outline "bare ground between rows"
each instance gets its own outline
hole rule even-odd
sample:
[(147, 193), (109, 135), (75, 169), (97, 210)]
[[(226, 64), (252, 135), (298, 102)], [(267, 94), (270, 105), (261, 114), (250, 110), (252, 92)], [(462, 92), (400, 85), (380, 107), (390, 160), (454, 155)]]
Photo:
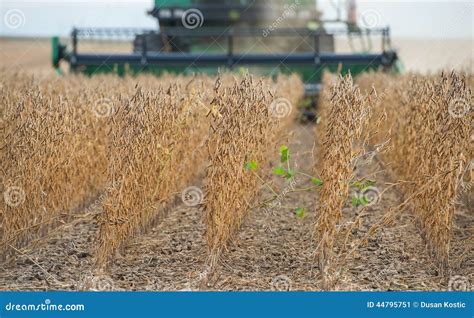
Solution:
[[(106, 272), (99, 275), (94, 271), (93, 262), (94, 238), (98, 229), (91, 216), (76, 220), (75, 224), (66, 225), (31, 248), (22, 250), (15, 260), (1, 265), (0, 290), (74, 290), (89, 289), (152, 290), (263, 290), (280, 289), (303, 290), (321, 290), (322, 282), (314, 255), (315, 243), (311, 235), (315, 220), (315, 206), (319, 205), (317, 191), (290, 192), (281, 199), (281, 207), (252, 209), (212, 276), (210, 284), (203, 286), (202, 282), (207, 273), (207, 255), (203, 234), (202, 211), (196, 207), (188, 207), (180, 203), (164, 212), (158, 224), (145, 234), (137, 236), (118, 253)], [(425, 251), (410, 211), (399, 211), (395, 225), (381, 229), (363, 246), (349, 256), (335, 282), (334, 290), (447, 290), (447, 279), (440, 276)], [(459, 275), (473, 279), (472, 210), (464, 209), (457, 214), (452, 251), (452, 275)], [(290, 160), (302, 171), (312, 173), (314, 159), (319, 158), (318, 149), (314, 144), (314, 126), (295, 124), (291, 133), (281, 143), (288, 143), (292, 155)], [(363, 237), (371, 225), (379, 221), (389, 208), (401, 204), (402, 198), (394, 186), (383, 193), (379, 203), (365, 211), (360, 225), (352, 231), (354, 240)], [(267, 173), (260, 172), (264, 178), (272, 178), (278, 191), (291, 188), (304, 188), (312, 184), (300, 175), (292, 185)], [(375, 160), (367, 166), (359, 168), (356, 175), (363, 176), (385, 169), (379, 161)], [(348, 203), (343, 211), (343, 226), (349, 224), (360, 211)], [(374, 176), (381, 191), (390, 186), (391, 179), (382, 171)], [(299, 220), (290, 206), (306, 207), (306, 216)], [(256, 203), (262, 202), (272, 194), (263, 188)], [(276, 150), (271, 165), (277, 165)]]

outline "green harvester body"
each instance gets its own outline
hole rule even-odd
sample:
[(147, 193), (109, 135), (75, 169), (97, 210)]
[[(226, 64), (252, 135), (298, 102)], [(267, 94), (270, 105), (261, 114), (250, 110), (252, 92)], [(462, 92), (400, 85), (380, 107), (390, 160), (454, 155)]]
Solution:
[[(330, 31), (325, 26), (327, 22), (321, 19), (321, 13), (314, 7), (314, 1), (274, 1), (273, 5), (268, 5), (268, 1), (250, 0), (232, 1), (200, 0), (155, 0), (153, 9), (147, 13), (158, 20), (157, 30), (121, 29), (73, 29), (71, 36), (71, 44), (69, 48), (61, 44), (58, 37), (52, 38), (52, 62), (54, 67), (59, 70), (61, 59), (69, 63), (71, 72), (90, 75), (106, 73), (114, 73), (120, 76), (148, 73), (159, 76), (165, 73), (187, 74), (204, 73), (212, 75), (226, 69), (239, 73), (248, 70), (257, 74), (272, 76), (295, 73), (299, 74), (305, 83), (309, 93), (317, 91), (323, 72), (327, 71), (345, 74), (349, 72), (354, 75), (370, 71), (382, 70), (395, 73), (400, 71), (400, 62), (395, 51), (391, 50), (389, 29), (363, 29), (352, 23), (340, 20), (328, 22), (338, 22), (346, 26), (343, 30)], [(116, 40), (123, 38), (133, 38), (133, 52), (128, 54), (108, 53), (100, 54), (96, 52), (88, 53), (79, 52), (78, 42), (92, 40)], [(371, 53), (371, 45), (349, 53), (336, 53), (335, 40), (336, 36), (346, 36), (351, 43), (356, 39), (366, 39), (360, 43), (369, 43), (371, 36), (380, 36), (382, 46), (379, 52)]]

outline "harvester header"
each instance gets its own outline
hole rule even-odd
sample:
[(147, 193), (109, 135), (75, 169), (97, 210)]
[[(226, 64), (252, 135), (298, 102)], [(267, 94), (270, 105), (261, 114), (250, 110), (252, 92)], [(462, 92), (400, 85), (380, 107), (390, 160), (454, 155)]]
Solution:
[[(61, 60), (68, 61), (72, 73), (80, 72), (91, 75), (99, 73), (136, 74), (145, 72), (160, 75), (164, 73), (179, 73), (186, 74), (199, 73), (216, 74), (220, 68), (235, 69), (248, 68), (259, 74), (272, 76), (281, 73), (299, 73), (306, 84), (307, 93), (317, 92), (323, 71), (328, 71), (345, 73), (350, 72), (354, 75), (371, 70), (397, 71), (397, 53), (391, 49), (390, 32), (389, 28), (362, 28), (356, 25), (354, 21), (354, 1), (350, 3), (351, 8), (347, 20), (326, 21), (321, 19), (322, 14), (315, 6), (313, 1), (244, 1), (178, 0), (170, 1), (156, 0), (154, 8), (147, 13), (157, 20), (157, 29), (101, 28), (72, 29), (70, 48), (61, 44), (57, 37), (53, 38), (53, 65), (58, 69)], [(79, 42), (86, 40), (105, 40), (127, 39), (132, 41), (132, 53), (90, 53), (79, 51)], [(362, 50), (340, 53), (336, 49), (336, 37), (347, 37), (352, 48), (354, 39), (360, 39), (363, 45)], [(378, 36), (381, 40), (380, 50), (374, 52), (371, 46), (370, 37)], [(327, 22), (339, 22), (347, 27), (332, 29), (326, 27)]]

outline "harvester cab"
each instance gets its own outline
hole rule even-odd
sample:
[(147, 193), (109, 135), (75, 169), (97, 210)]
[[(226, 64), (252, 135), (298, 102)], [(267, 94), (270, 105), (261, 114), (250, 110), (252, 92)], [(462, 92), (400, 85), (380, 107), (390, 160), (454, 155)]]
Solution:
[[(68, 62), (72, 73), (80, 72), (91, 75), (99, 73), (136, 74), (145, 72), (159, 75), (165, 73), (191, 74), (196, 73), (216, 74), (222, 68), (239, 71), (245, 68), (259, 74), (273, 76), (279, 74), (298, 73), (305, 83), (306, 93), (310, 95), (318, 93), (323, 71), (358, 74), (372, 70), (397, 71), (397, 53), (391, 49), (389, 28), (362, 28), (357, 25), (355, 1), (348, 1), (348, 19), (323, 20), (313, 0), (272, 1), (254, 0), (223, 1), (209, 0), (156, 0), (154, 8), (147, 13), (158, 21), (156, 29), (102, 28), (76, 28), (72, 30), (70, 48), (62, 44), (56, 36), (52, 41), (52, 58), (54, 67), (59, 70), (61, 60)], [(106, 41), (128, 39), (132, 44), (131, 53), (113, 53), (83, 52), (79, 50), (79, 42), (94, 40)], [(367, 39), (378, 36), (382, 47), (377, 51), (365, 43), (359, 51), (355, 49), (354, 38)], [(347, 52), (337, 50), (338, 40), (345, 37), (345, 44), (351, 49)], [(330, 30), (327, 25), (337, 23), (344, 27)]]

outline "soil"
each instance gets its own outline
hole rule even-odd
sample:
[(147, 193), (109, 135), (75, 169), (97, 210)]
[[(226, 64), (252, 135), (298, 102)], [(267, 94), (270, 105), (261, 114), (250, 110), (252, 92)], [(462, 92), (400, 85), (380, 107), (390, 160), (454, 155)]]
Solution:
[[(321, 290), (324, 286), (314, 255), (315, 243), (311, 235), (316, 216), (315, 207), (319, 206), (317, 190), (288, 192), (280, 201), (281, 205), (270, 208), (256, 208), (251, 211), (213, 272), (209, 274), (207, 251), (204, 239), (203, 211), (198, 207), (190, 207), (182, 203), (178, 194), (175, 203), (164, 211), (158, 211), (160, 218), (154, 227), (133, 239), (118, 253), (105, 271), (94, 271), (94, 237), (98, 229), (91, 213), (79, 214), (74, 222), (63, 226), (29, 247), (17, 252), (17, 257), (0, 266), (0, 290)], [(344, 254), (347, 258), (333, 278), (332, 290), (446, 290), (450, 289), (449, 278), (474, 282), (473, 211), (472, 207), (460, 207), (456, 215), (451, 257), (451, 272), (445, 276), (440, 274), (425, 250), (411, 210), (405, 209), (396, 212), (396, 221), (390, 226), (381, 227), (375, 234), (369, 237), (368, 244), (356, 248), (354, 253)], [(366, 165), (358, 168), (356, 173), (360, 176), (375, 174), (378, 189), (383, 193), (379, 201), (363, 211), (352, 206), (349, 199), (343, 211), (342, 228), (349, 226), (358, 214), (362, 222), (352, 230), (351, 242), (356, 242), (366, 234), (370, 226), (380, 221), (390, 208), (397, 206), (404, 201), (384, 167), (377, 157)], [(296, 123), (284, 142), (289, 145), (292, 163), (301, 171), (311, 173), (318, 154), (313, 125)], [(274, 187), (283, 193), (289, 189), (311, 187), (311, 182), (300, 176), (291, 184), (269, 174), (263, 178), (273, 178)], [(257, 196), (256, 205), (272, 195), (268, 190), (262, 189)], [(289, 206), (306, 208), (305, 218), (298, 218)], [(272, 165), (277, 165), (278, 156), (276, 150)], [(200, 181), (196, 180), (195, 186), (200, 186)]]

